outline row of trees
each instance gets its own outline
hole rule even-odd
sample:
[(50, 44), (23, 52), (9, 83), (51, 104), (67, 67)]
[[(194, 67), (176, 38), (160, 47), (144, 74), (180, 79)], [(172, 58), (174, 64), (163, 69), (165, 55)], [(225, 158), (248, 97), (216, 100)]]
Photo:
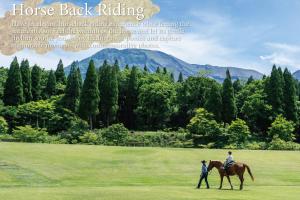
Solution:
[(57, 94), (57, 84), (66, 84), (66, 79), (63, 64), (61, 60), (60, 61), (55, 72), (51, 71), (46, 75), (48, 76), (46, 84), (43, 88), (42, 85), (43, 71), (38, 65), (34, 65), (31, 70), (28, 60), (23, 60), (20, 66), (17, 59), (16, 56), (11, 64), (10, 68), (8, 72), (7, 79), (4, 84), (3, 101), (5, 105), (15, 106), (32, 101), (42, 100), (43, 95), (45, 99)]
[(88, 122), (91, 129), (108, 126), (114, 123), (123, 123), (127, 128), (143, 130), (176, 129), (187, 126), (195, 114), (196, 109), (203, 108), (210, 113), (213, 119), (219, 124), (224, 127), (238, 119), (244, 120), (250, 132), (259, 138), (266, 138), (270, 125), (279, 115), (295, 124), (295, 133), (298, 133), (299, 121), (299, 85), (290, 72), (274, 66), (270, 76), (264, 76), (262, 80), (254, 80), (251, 76), (247, 81), (239, 80), (232, 81), (229, 70), (227, 70), (225, 79), (222, 84), (204, 75), (195, 76), (184, 79), (182, 73), (175, 82), (174, 75), (166, 70), (158, 67), (155, 73), (150, 73), (145, 65), (143, 70), (134, 66), (130, 68), (127, 66), (121, 71), (117, 60), (112, 66), (106, 61), (97, 69), (92, 59), (89, 63), (85, 79), (82, 79), (80, 70), (75, 61), (71, 66), (70, 73), (65, 77), (62, 60), (60, 61), (55, 72), (42, 70), (37, 66), (30, 67), (27, 60), (21, 62), (20, 68), (16, 57), (12, 62), (9, 71), (0, 76), (8, 76), (5, 80), (2, 98), (5, 106), (16, 106), (43, 99), (45, 100), (59, 94), (59, 105)]

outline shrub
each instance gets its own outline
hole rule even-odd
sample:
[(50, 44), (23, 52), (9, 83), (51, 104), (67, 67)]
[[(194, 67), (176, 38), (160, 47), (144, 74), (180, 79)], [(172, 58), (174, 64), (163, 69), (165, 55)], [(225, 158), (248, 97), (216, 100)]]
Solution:
[(127, 128), (122, 124), (115, 124), (113, 125), (112, 125), (107, 128), (101, 130), (100, 132), (102, 137), (106, 144), (111, 145), (124, 145), (128, 136), (129, 132)]
[(269, 145), (268, 149), (271, 150), (300, 150), (300, 144), (295, 143), (290, 141), (288, 142), (285, 141), (279, 138), (274, 138)]
[(13, 130), (13, 136), (17, 139), (22, 142), (40, 143), (43, 143), (47, 141), (48, 134), (46, 130), (44, 129), (35, 129), (28, 125), (24, 126), (20, 126)]
[(245, 145), (245, 148), (251, 150), (263, 150), (267, 149), (267, 144), (264, 142), (251, 142), (253, 143), (249, 143)]
[(271, 125), (271, 126), (269, 129), (268, 134), (271, 139), (278, 138), (284, 141), (293, 141), (295, 138), (294, 133), (293, 135), (295, 128), (295, 124), (291, 121), (286, 120), (282, 115), (279, 115)]
[(250, 133), (249, 128), (246, 123), (246, 122), (240, 119), (235, 119), (237, 120), (233, 121), (232, 122), (229, 126), (227, 130), (227, 132), (229, 136), (229, 142), (234, 143), (236, 143), (238, 147), (239, 146), (243, 144), (248, 140)]
[(76, 144), (80, 142), (80, 136), (83, 136), (86, 131), (87, 131), (89, 127), (86, 121), (79, 119), (77, 119), (71, 123), (71, 127), (66, 131), (61, 132), (59, 133), (59, 137), (66, 140), (68, 144)]
[(200, 144), (207, 144), (213, 141), (217, 141), (221, 142), (223, 141), (222, 136), (222, 130), (220, 126), (213, 118), (213, 114), (209, 113), (209, 112), (202, 108), (200, 108), (196, 110), (196, 114), (195, 115), (190, 121), (190, 122), (187, 127), (191, 135), (190, 135), (193, 140), (194, 144), (194, 146), (198, 146)]
[(181, 132), (183, 133), (175, 132), (164, 132), (158, 131), (160, 132), (144, 132), (130, 133), (127, 139), (126, 144), (126, 145), (131, 146), (138, 146), (167, 147), (184, 147), (188, 146), (186, 142), (186, 137), (187, 133)]
[(6, 134), (8, 130), (8, 125), (6, 121), (3, 117), (0, 116), (0, 134)]
[(96, 133), (89, 131), (87, 132), (83, 135), (79, 137), (81, 142), (81, 143), (93, 145), (94, 143), (94, 145), (99, 144), (101, 144), (101, 137), (100, 133), (98, 136)]

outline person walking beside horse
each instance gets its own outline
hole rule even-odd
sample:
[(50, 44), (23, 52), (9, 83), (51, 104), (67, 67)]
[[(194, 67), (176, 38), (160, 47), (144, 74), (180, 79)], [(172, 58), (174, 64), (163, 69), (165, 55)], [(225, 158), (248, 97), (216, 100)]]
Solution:
[[(219, 189), (222, 189), (223, 181), (224, 176), (226, 176), (230, 184), (231, 188), (232, 189), (233, 189), (232, 182), (231, 184), (230, 176), (232, 176), (237, 175), (239, 178), (241, 183), (240, 184), (240, 190), (244, 189), (243, 188), (244, 178), (244, 173), (246, 169), (251, 177), (252, 181), (254, 181), (254, 178), (251, 171), (249, 166), (247, 164), (236, 162), (233, 163), (225, 169), (225, 168), (222, 162), (220, 161), (215, 161), (211, 160), (209, 163), (209, 164), (207, 169), (209, 173), (213, 168), (216, 168), (218, 170), (220, 177), (221, 180)], [(232, 158), (233, 161), (233, 157), (232, 157), (230, 155), (228, 156)]]
[(199, 189), (203, 180), (204, 179), (206, 183), (207, 189), (209, 189), (209, 186), (207, 178), (208, 178), (208, 169), (206, 165), (206, 161), (205, 160), (201, 161), (202, 163), (202, 167), (201, 174), (197, 187), (197, 189)]

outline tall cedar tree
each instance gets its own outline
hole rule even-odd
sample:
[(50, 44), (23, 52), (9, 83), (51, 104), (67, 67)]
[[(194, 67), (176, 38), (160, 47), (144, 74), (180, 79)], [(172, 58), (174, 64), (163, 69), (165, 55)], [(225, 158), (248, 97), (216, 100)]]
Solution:
[(66, 77), (64, 71), (64, 66), (62, 61), (60, 58), (59, 64), (58, 62), (57, 68), (55, 72), (56, 79), (57, 83), (67, 84), (66, 83)]
[(47, 84), (45, 89), (45, 93), (49, 99), (52, 95), (53, 97), (56, 93), (56, 78), (54, 73), (53, 70), (51, 70), (48, 76)]
[(125, 106), (127, 110), (127, 116), (126, 121), (125, 123), (128, 128), (136, 128), (136, 123), (135, 125), (136, 120), (135, 109), (137, 108), (138, 102), (138, 72), (137, 67), (133, 66), (129, 76), (128, 83), (128, 87), (126, 97)]
[(214, 117), (216, 121), (221, 122), (222, 118), (222, 103), (221, 88), (217, 85), (219, 84), (213, 84), (209, 93), (208, 99), (207, 100), (205, 104), (205, 109), (209, 112), (214, 114)]
[(156, 73), (160, 74), (158, 73), (161, 73), (160, 67), (157, 67), (156, 72)]
[(8, 72), (8, 76), (5, 84), (4, 91), (4, 95), (3, 100), (5, 105), (9, 105), (14, 106), (21, 104), (24, 102), (23, 93), (23, 89), (21, 73), (19, 65), (16, 57), (15, 57), (10, 66), (10, 68)]
[(230, 123), (236, 116), (236, 111), (237, 111), (234, 94), (234, 90), (233, 87), (229, 70), (227, 70), (226, 73), (226, 77), (223, 83), (222, 99), (223, 113), (223, 121), (226, 123)]
[(239, 79), (236, 79), (233, 84), (234, 91), (235, 95), (242, 90), (243, 87)]
[(28, 60), (23, 60), (20, 67), (22, 79), (23, 89), (23, 94), (25, 102), (30, 102), (32, 99), (31, 82), (31, 72)]
[(98, 83), (98, 79), (95, 66), (93, 60), (91, 60), (87, 71), (86, 79), (85, 79), (80, 97), (79, 114), (82, 118), (89, 121), (90, 127), (92, 130), (93, 126), (93, 122), (95, 117), (99, 112), (98, 106), (100, 98), (99, 95)]
[(82, 88), (83, 82), (81, 72), (79, 67), (77, 67), (77, 75), (79, 79), (80, 90)]
[(106, 60), (103, 65), (99, 70), (99, 77), (100, 99), (100, 105), (99, 103), (100, 111), (100, 117), (103, 122), (107, 126), (111, 124), (111, 122), (115, 121), (118, 109), (118, 67), (114, 66), (113, 67), (108, 65)]
[(296, 97), (297, 99), (296, 93), (295, 82), (292, 75), (288, 70), (287, 67), (284, 71), (283, 75), (284, 79), (284, 88), (283, 92), (284, 100), (284, 107), (285, 117), (289, 120), (293, 120), (291, 121), (297, 122), (297, 112)]
[(171, 82), (175, 83), (173, 82), (175, 82), (174, 73), (171, 73), (170, 76)]
[(144, 72), (148, 72), (149, 71), (147, 66), (145, 64), (144, 66)]
[(265, 92), (267, 96), (267, 101), (272, 107), (274, 115), (282, 114), (283, 112), (283, 87), (282, 72), (280, 68), (278, 70), (274, 64), (270, 77), (267, 79), (265, 87)]
[(181, 83), (183, 82), (183, 76), (182, 72), (179, 73), (178, 82)]
[(168, 72), (166, 67), (164, 67), (163, 70), (163, 74), (167, 74)]
[(253, 82), (254, 80), (253, 76), (250, 76), (248, 79), (246, 84), (249, 84)]
[(36, 101), (41, 99), (41, 68), (39, 66), (35, 65), (34, 65), (32, 69), (31, 77), (32, 93), (33, 100)]
[(67, 79), (67, 83), (65, 91), (65, 94), (63, 98), (63, 103), (66, 108), (74, 112), (77, 112), (78, 110), (80, 96), (81, 86), (81, 80), (82, 82), (80, 71), (78, 71), (78, 68), (75, 62), (73, 62), (71, 66), (71, 69), (69, 75)]

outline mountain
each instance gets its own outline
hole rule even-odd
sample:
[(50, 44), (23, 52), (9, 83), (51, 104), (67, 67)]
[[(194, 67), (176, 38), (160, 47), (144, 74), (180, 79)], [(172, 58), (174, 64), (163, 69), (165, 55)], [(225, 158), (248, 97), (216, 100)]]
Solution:
[(300, 70), (298, 70), (294, 72), (293, 75), (295, 79), (300, 80)]
[[(248, 79), (251, 75), (256, 79), (262, 78), (262, 74), (254, 70), (250, 70), (246, 69), (231, 67), (223, 67), (207, 65), (190, 64), (179, 59), (173, 56), (160, 51), (156, 51), (141, 49), (126, 49), (122, 50), (114, 49), (103, 49), (97, 53), (92, 56), (77, 62), (84, 77), (87, 70), (88, 64), (91, 59), (93, 59), (97, 67), (101, 66), (106, 59), (111, 65), (117, 59), (122, 70), (127, 64), (130, 66), (138, 66), (142, 69), (146, 65), (151, 72), (155, 72), (158, 66), (162, 67), (166, 67), (168, 71), (173, 72), (175, 77), (179, 77), (178, 76), (181, 71), (185, 77), (196, 75), (201, 71), (205, 71), (208, 77), (214, 78), (219, 81), (223, 81), (226, 75), (226, 69), (229, 69), (233, 79), (239, 78), (240, 79)], [(67, 75), (70, 70), (70, 66), (64, 68)]]

